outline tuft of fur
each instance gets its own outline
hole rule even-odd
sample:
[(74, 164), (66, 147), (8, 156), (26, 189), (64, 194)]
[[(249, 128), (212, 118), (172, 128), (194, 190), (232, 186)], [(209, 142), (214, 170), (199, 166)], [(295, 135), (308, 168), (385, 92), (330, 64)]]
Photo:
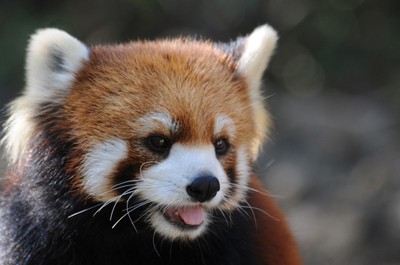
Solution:
[(263, 264), (296, 265), (301, 264), (293, 238), (282, 214), (260, 184), (252, 170), (259, 149), (268, 134), (270, 123), (269, 116), (264, 107), (261, 89), (263, 73), (275, 49), (277, 34), (269, 25), (257, 27), (250, 35), (227, 44), (181, 39), (161, 40), (89, 47), (63, 31), (55, 29), (38, 30), (31, 38), (28, 48), (26, 67), (26, 86), (21, 96), (10, 104), (3, 142), (9, 159), (8, 182), (2, 194), (0, 212), (0, 265), (93, 264)]

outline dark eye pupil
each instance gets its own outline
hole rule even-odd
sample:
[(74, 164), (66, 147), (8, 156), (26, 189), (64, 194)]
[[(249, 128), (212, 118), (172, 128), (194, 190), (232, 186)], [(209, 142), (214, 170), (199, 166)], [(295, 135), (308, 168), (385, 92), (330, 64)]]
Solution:
[(229, 145), (226, 139), (220, 138), (222, 139), (218, 139), (214, 144), (215, 148), (217, 154), (222, 155), (227, 153)]
[(166, 142), (164, 138), (160, 137), (153, 137), (151, 140), (152, 145), (156, 147), (160, 148), (164, 147)]
[(165, 138), (161, 136), (152, 136), (148, 138), (148, 145), (151, 150), (155, 152), (165, 152), (169, 150), (170, 148), (170, 142)]
[(218, 142), (217, 140), (216, 147), (219, 151), (220, 150), (225, 148), (225, 142), (224, 144), (223, 140), (219, 140)]

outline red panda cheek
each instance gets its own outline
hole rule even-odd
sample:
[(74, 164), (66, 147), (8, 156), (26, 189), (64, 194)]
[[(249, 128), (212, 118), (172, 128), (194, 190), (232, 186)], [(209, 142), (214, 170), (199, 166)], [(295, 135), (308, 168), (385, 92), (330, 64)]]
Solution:
[(251, 166), (251, 162), (249, 156), (249, 151), (243, 146), (236, 149), (235, 155), (231, 157), (225, 161), (224, 168), (226, 172), (228, 177), (228, 181), (230, 182), (228, 195), (227, 202), (224, 206), (230, 209), (235, 207), (239, 204), (245, 201), (247, 195), (248, 189), (248, 184), (252, 173)]
[(86, 192), (97, 200), (102, 201), (106, 201), (111, 199), (116, 196), (112, 189), (113, 182), (112, 177), (119, 162), (120, 162), (126, 158), (128, 154), (128, 146), (126, 142), (120, 139), (115, 138), (95, 144), (85, 156), (82, 169), (83, 176), (82, 183), (83, 187)]

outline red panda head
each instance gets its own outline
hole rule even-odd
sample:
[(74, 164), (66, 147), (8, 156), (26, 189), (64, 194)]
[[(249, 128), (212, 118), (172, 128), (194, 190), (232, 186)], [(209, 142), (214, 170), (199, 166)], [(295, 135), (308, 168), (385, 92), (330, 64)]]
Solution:
[(229, 212), (245, 202), (252, 165), (269, 126), (269, 119), (263, 105), (260, 89), (262, 76), (275, 46), (277, 38), (275, 31), (265, 24), (255, 30), (248, 37), (239, 39), (229, 45), (183, 39), (128, 43), (124, 45), (87, 47), (67, 33), (54, 29), (39, 30), (32, 38), (28, 49), (27, 68), (27, 85), (23, 95), (11, 104), (11, 116), (8, 122), (5, 142), (12, 164), (18, 164), (34, 146), (32, 142), (45, 128), (62, 132), (58, 140), (74, 142), (74, 148), (65, 160), (68, 175), (74, 186), (72, 190), (81, 194), (82, 198), (107, 203), (127, 202), (127, 218), (135, 219), (135, 208), (144, 207), (145, 221), (160, 235), (173, 239), (180, 238), (196, 238), (205, 232), (216, 211)]

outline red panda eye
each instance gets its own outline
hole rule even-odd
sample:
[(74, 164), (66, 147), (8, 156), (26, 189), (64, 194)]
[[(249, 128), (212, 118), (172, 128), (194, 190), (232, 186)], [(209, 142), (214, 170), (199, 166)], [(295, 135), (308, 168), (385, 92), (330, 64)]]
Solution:
[(228, 141), (224, 138), (218, 138), (214, 143), (215, 150), (217, 155), (224, 155), (226, 154), (228, 150), (230, 145), (229, 145)]
[(151, 151), (159, 153), (163, 153), (169, 151), (169, 150), (171, 146), (170, 140), (165, 137), (161, 136), (151, 136), (147, 138), (147, 142), (148, 146)]

